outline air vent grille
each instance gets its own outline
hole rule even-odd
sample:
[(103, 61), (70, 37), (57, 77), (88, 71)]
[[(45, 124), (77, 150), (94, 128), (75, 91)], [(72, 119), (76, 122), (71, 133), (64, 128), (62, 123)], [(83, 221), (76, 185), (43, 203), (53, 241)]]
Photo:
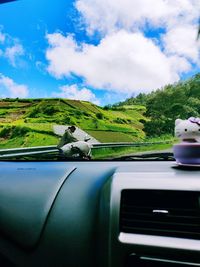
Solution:
[(121, 198), (120, 217), (120, 232), (145, 234), (187, 238), (200, 239), (200, 192), (184, 191), (154, 190), (122, 190)]

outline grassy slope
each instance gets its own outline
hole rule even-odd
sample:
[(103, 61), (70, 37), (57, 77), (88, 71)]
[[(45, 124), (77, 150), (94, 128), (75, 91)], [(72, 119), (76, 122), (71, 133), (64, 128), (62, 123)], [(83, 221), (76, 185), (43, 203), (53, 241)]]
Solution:
[[(145, 109), (141, 106), (131, 106), (126, 107), (122, 110), (105, 110), (95, 105), (85, 101), (81, 101), (57, 99), (46, 99), (34, 100), (29, 99), (20, 101), (8, 100), (0, 100), (0, 148), (19, 147), (47, 145), (57, 144), (59, 138), (54, 135), (52, 126), (55, 124), (74, 124), (91, 134), (102, 142), (141, 141), (145, 136), (142, 130), (142, 124), (138, 121), (147, 119), (143, 115)], [(19, 134), (17, 136), (13, 136), (16, 127), (26, 128), (25, 132), (20, 130)], [(7, 126), (7, 134), (1, 135), (1, 130)]]
[(148, 151), (152, 151), (159, 150), (157, 151), (169, 149), (172, 147), (172, 144), (158, 144), (156, 145), (144, 146), (138, 147), (120, 148), (106, 148), (98, 150), (94, 150), (93, 153), (93, 158), (96, 159), (110, 159), (113, 157), (118, 157), (126, 155), (130, 155), (135, 153)]

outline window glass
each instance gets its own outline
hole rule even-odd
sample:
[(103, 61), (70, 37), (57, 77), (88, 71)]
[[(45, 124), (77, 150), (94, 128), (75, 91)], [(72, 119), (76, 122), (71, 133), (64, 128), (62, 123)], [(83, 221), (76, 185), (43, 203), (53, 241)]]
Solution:
[(179, 141), (174, 135), (175, 119), (199, 118), (200, 114), (200, 88), (198, 23), (200, 12), (200, 2), (196, 0), (138, 0), (106, 0), (70, 0), (48, 1), (23, 0), (11, 1), (5, 0), (0, 2), (0, 156), (16, 153), (11, 159), (22, 158), (26, 160), (33, 159), (74, 159), (78, 158), (89, 159), (111, 159), (122, 156), (149, 151), (172, 152), (172, 145)]

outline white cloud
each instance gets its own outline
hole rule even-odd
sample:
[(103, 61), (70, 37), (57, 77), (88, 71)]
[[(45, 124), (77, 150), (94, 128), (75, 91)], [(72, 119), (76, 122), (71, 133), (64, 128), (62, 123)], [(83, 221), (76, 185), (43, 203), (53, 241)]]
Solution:
[[(196, 40), (197, 34), (197, 28), (200, 6), (200, 0), (108, 0), (76, 0), (75, 5), (81, 15), (82, 21), (88, 34), (93, 35), (97, 30), (100, 40), (97, 45), (89, 44), (82, 42), (77, 42), (74, 36), (69, 34), (65, 36), (59, 32), (47, 35), (49, 46), (46, 52), (46, 57), (48, 61), (48, 71), (57, 78), (69, 77), (74, 74), (83, 78), (85, 84), (96, 89), (105, 90), (112, 95), (114, 92), (118, 94), (134, 95), (140, 92), (148, 92), (179, 80), (182, 75), (192, 70), (193, 64), (199, 65), (199, 45)], [(150, 31), (151, 38), (144, 35)]]
[(86, 24), (88, 33), (91, 34), (96, 31), (106, 34), (117, 30), (122, 28), (128, 30), (132, 30), (133, 28), (137, 28), (147, 22), (152, 26), (158, 27), (163, 26), (169, 27), (174, 26), (174, 24), (180, 23), (181, 24), (184, 20), (190, 23), (195, 19), (199, 17), (200, 4), (199, 0), (128, 0), (77, 0), (75, 4), (76, 8), (78, 9), (82, 16), (83, 20)]
[(171, 70), (179, 75), (183, 74), (181, 73), (186, 73), (186, 72), (191, 70), (192, 66), (188, 60), (183, 57), (175, 55), (173, 55), (169, 57), (171, 65)]
[(131, 33), (121, 30), (122, 31), (108, 35), (101, 40), (100, 44), (96, 46), (83, 43), (80, 47), (78, 45), (71, 35), (65, 37), (59, 33), (51, 34), (47, 36), (50, 46), (46, 53), (46, 56), (49, 62), (49, 66), (48, 69), (50, 73), (57, 77), (69, 76), (72, 73), (84, 77), (87, 84), (98, 89), (108, 89), (114, 91), (119, 91), (128, 93), (141, 91), (146, 92), (151, 90), (176, 81), (179, 79), (179, 72), (175, 66), (175, 62), (177, 66), (181, 63), (181, 71), (185, 71), (189, 69), (190, 65), (184, 59), (177, 56), (166, 56), (153, 41), (145, 37), (140, 33)]
[(36, 61), (35, 64), (36, 67), (39, 72), (41, 72), (41, 73), (46, 75), (47, 73), (46, 66), (47, 68), (46, 64), (41, 61)]
[(0, 43), (4, 43), (5, 39), (5, 35), (1, 32), (0, 33)]
[(92, 91), (87, 88), (84, 87), (84, 88), (79, 89), (77, 85), (75, 84), (69, 86), (67, 85), (62, 86), (59, 88), (61, 92), (57, 93), (52, 94), (56, 97), (59, 97), (64, 98), (78, 100), (89, 101), (94, 103), (98, 105), (100, 104), (98, 99), (97, 99), (95, 95)]
[(163, 36), (163, 41), (165, 49), (166, 54), (174, 54), (185, 57), (189, 60), (193, 61), (194, 63), (198, 63), (199, 59), (199, 50), (200, 46), (196, 39), (197, 37), (197, 28), (192, 25), (183, 25), (172, 28)]
[(23, 55), (24, 55), (24, 51), (23, 46), (19, 43), (17, 43), (10, 47), (7, 47), (5, 51), (5, 56), (9, 61), (11, 65), (15, 67), (16, 66), (16, 62), (19, 57)]
[(15, 83), (11, 78), (7, 77), (0, 73), (0, 88), (2, 92), (2, 94), (5, 98), (5, 96), (14, 98), (16, 97), (23, 98), (28, 96), (28, 87), (25, 85)]
[(1, 56), (7, 59), (10, 64), (14, 67), (21, 66), (25, 66), (25, 61), (22, 60), (22, 56), (26, 55), (25, 54), (25, 50), (20, 40), (19, 39), (12, 36), (5, 32), (4, 33), (4, 28), (1, 24), (0, 26), (0, 47), (1, 45), (0, 52), (0, 56)]

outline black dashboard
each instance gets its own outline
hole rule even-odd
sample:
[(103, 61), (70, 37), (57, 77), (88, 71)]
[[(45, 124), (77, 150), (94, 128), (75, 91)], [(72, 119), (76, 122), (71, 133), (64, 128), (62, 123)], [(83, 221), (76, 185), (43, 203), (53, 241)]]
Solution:
[(0, 162), (0, 266), (10, 267), (19, 266), (59, 266), (74, 267), (85, 266), (90, 267), (95, 266), (99, 267), (182, 266), (200, 266), (200, 169), (178, 168), (174, 162), (158, 162), (154, 161), (130, 162), (112, 162)]

